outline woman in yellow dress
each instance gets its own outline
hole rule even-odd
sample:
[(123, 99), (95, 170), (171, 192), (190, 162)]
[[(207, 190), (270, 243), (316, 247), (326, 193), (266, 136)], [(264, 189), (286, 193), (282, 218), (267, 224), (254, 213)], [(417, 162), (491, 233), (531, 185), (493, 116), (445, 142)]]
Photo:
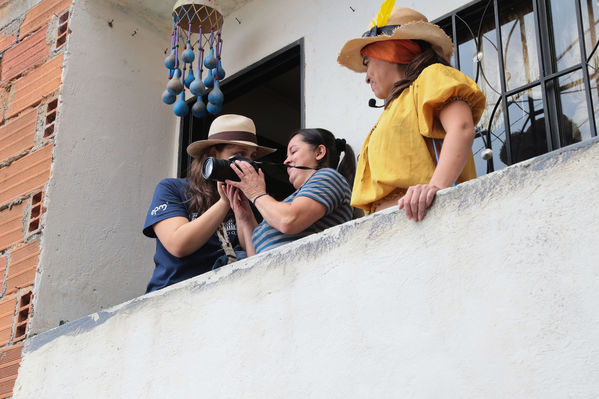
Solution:
[(366, 80), (376, 97), (385, 100), (384, 110), (364, 142), (360, 155), (353, 188), (351, 205), (362, 209), (368, 214), (397, 205), (406, 212), (407, 218), (418, 221), (422, 220), (437, 191), (476, 177), (475, 167), (471, 148), (475, 133), (474, 127), (485, 108), (485, 97), (474, 81), (448, 64), (454, 48), (451, 40), (439, 26), (429, 23), (425, 16), (409, 8), (399, 7), (393, 8), (393, 1), (385, 1), (375, 21), (361, 37), (347, 42), (340, 52), (337, 62), (357, 72), (366, 72)]

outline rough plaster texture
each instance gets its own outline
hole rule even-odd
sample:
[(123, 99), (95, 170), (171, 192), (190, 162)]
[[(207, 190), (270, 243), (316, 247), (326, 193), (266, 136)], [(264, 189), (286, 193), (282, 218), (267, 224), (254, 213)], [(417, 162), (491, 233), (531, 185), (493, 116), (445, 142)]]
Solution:
[[(3, 27), (8, 24), (16, 20), (24, 18), (26, 12), (42, 1), (40, 0), (20, 0), (16, 1), (0, 1), (0, 27)], [(15, 32), (9, 32), (12, 33), (17, 33)]]
[(152, 256), (154, 243), (141, 235), (141, 227), (156, 183), (164, 177), (173, 175), (177, 138), (177, 124), (172, 111), (161, 103), (160, 96), (166, 79), (162, 63), (169, 36), (148, 27), (143, 20), (125, 13), (105, 1), (78, 0), (73, 4), (63, 77), (63, 87), (60, 99), (52, 176), (48, 191), (46, 220), (42, 243), (42, 251), (34, 295), (34, 313), (29, 332), (35, 333), (56, 327), (61, 320), (71, 320), (142, 294), (153, 268)]
[(599, 290), (598, 208), (593, 205), (599, 195), (599, 139), (595, 139), (509, 168), (441, 192), (423, 223), (413, 223), (394, 209), (336, 227), (262, 255), (253, 257), (30, 338), (26, 343), (14, 398), (95, 397), (129, 398), (202, 397), (237, 398), (386, 398), (391, 397), (528, 398), (599, 397)]

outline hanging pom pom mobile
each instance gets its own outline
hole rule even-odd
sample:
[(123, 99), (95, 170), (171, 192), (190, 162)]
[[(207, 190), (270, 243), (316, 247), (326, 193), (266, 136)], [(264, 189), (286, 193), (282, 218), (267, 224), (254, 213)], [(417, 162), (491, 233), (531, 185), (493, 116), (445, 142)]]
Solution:
[[(197, 98), (191, 109), (192, 115), (197, 118), (202, 118), (208, 113), (215, 115), (221, 112), (224, 99), (223, 93), (220, 89), (220, 82), (225, 76), (225, 72), (222, 66), (221, 57), (223, 42), (221, 35), (223, 20), (222, 14), (219, 10), (215, 0), (178, 0), (173, 9), (173, 26), (171, 42), (171, 53), (164, 59), (164, 64), (168, 71), (168, 82), (165, 90), (162, 95), (162, 101), (167, 104), (174, 104), (173, 109), (176, 116), (184, 117), (191, 111), (185, 101), (185, 87)], [(207, 104), (202, 100), (207, 94)], [(204, 67), (207, 76), (203, 79)], [(195, 70), (193, 61), (197, 61)]]

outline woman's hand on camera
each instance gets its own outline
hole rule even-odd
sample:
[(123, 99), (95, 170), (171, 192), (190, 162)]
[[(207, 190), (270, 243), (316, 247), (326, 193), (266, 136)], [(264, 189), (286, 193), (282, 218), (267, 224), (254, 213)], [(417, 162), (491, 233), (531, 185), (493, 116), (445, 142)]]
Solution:
[(249, 200), (257, 197), (259, 195), (266, 193), (266, 185), (264, 175), (262, 170), (256, 171), (252, 165), (244, 161), (236, 161), (230, 165), (241, 181), (239, 182), (235, 182), (230, 180), (226, 180), (227, 185), (233, 186), (241, 190)]
[(406, 216), (407, 218), (415, 221), (419, 221), (423, 220), (425, 211), (431, 204), (437, 192), (440, 188), (431, 184), (422, 184), (409, 187), (405, 195), (397, 201), (400, 210), (405, 208)]
[(243, 219), (249, 218), (252, 214), (251, 208), (248, 200), (245, 196), (240, 190), (233, 186), (228, 184), (224, 186), (224, 191), (228, 199), (232, 209), (235, 214), (239, 217)]
[(228, 206), (230, 206), (230, 201), (226, 193), (225, 188), (226, 190), (226, 185), (222, 182), (217, 182), (217, 189), (220, 196), (220, 200)]

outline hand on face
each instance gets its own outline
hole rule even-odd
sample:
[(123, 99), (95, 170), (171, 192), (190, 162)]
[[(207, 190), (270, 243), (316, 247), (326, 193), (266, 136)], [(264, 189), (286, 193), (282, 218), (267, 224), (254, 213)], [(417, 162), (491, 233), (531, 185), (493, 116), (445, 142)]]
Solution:
[(240, 182), (234, 182), (230, 180), (226, 180), (226, 183), (241, 190), (246, 197), (251, 200), (257, 196), (266, 192), (266, 185), (264, 175), (261, 169), (257, 172), (252, 165), (244, 161), (236, 161), (230, 165), (230, 166), (240, 179)]
[(226, 186), (223, 182), (217, 182), (217, 189), (220, 196), (220, 201), (221, 201), (227, 204), (227, 206), (230, 206), (230, 202), (225, 190)]
[(431, 184), (423, 184), (409, 187), (405, 195), (397, 201), (400, 210), (405, 208), (406, 216), (409, 220), (419, 221), (423, 220), (425, 211), (432, 203), (436, 193), (441, 189)]

